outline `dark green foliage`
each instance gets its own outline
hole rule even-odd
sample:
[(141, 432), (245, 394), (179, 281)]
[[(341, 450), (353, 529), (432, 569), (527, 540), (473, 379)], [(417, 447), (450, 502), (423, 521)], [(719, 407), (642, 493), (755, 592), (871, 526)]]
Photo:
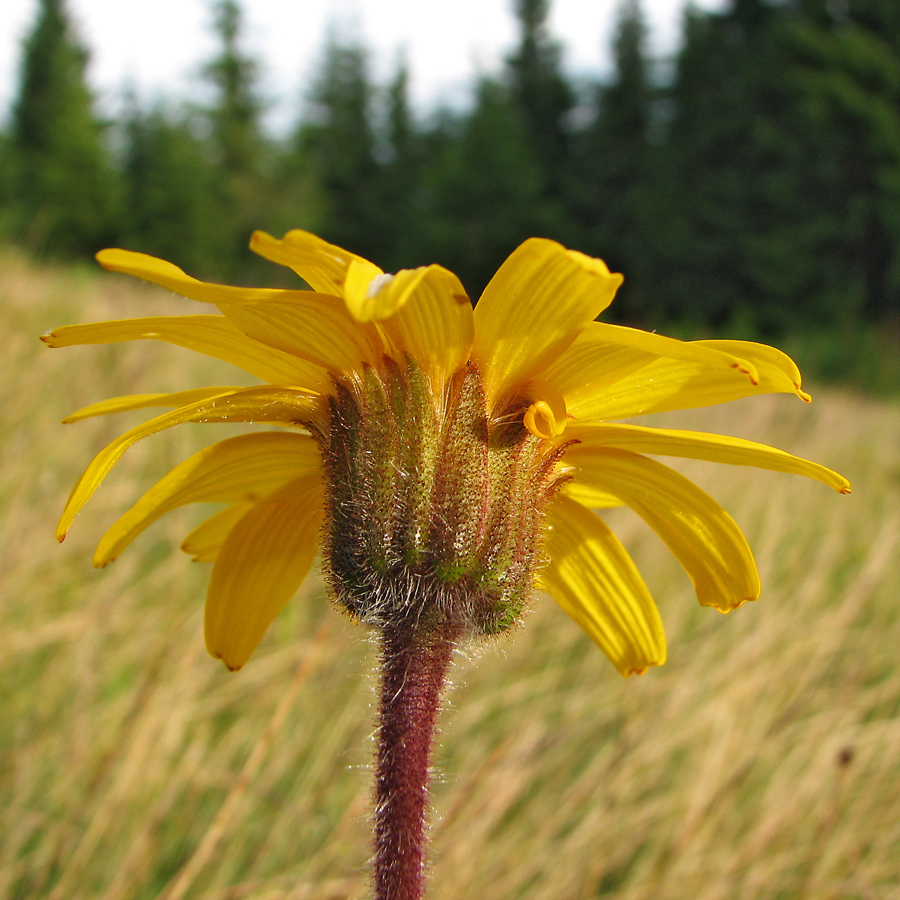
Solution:
[(573, 89), (560, 70), (561, 48), (547, 33), (546, 20), (549, 10), (549, 0), (515, 0), (516, 13), (520, 23), (521, 33), (520, 44), (515, 54), (508, 60), (511, 91), (514, 105), (522, 118), (532, 153), (541, 167), (545, 191), (553, 197), (560, 195), (569, 159), (570, 137), (566, 127), (566, 118), (574, 106), (575, 99)]
[(36, 24), (24, 43), (18, 94), (12, 117), (12, 164), (15, 170), (15, 232), (30, 248), (41, 251), (49, 249), (72, 255), (85, 255), (98, 249), (112, 237), (116, 213), (117, 186), (104, 142), (102, 126), (94, 114), (92, 97), (85, 78), (88, 54), (74, 34), (63, 0), (41, 0)]
[(247, 248), (249, 235), (255, 227), (266, 227), (271, 196), (265, 176), (266, 146), (259, 122), (263, 106), (257, 95), (258, 64), (241, 49), (242, 13), (236, 0), (217, 0), (213, 8), (215, 29), (220, 43), (219, 55), (206, 66), (206, 74), (216, 91), (216, 102), (208, 112), (211, 126), (211, 141), (217, 170), (211, 197), (216, 208), (214, 239), (219, 244), (222, 274), (232, 279), (244, 280), (261, 268)]
[(649, 205), (651, 197), (652, 153), (649, 143), (653, 96), (645, 52), (646, 30), (639, 0), (623, 0), (619, 8), (618, 25), (614, 42), (615, 71), (609, 83), (595, 87), (593, 117), (577, 138), (573, 176), (569, 184), (570, 208), (580, 227), (580, 249), (602, 257), (613, 270), (626, 272), (627, 277), (615, 310), (618, 317), (635, 318), (647, 313), (643, 310), (644, 281), (651, 228)]
[(195, 275), (217, 275), (222, 271), (217, 260), (214, 223), (216, 218), (216, 172), (208, 143), (196, 133), (196, 126), (186, 112), (176, 116), (160, 107), (144, 113), (132, 97), (125, 127), (123, 171), (128, 215), (123, 227), (123, 242), (125, 246), (170, 260)]
[[(193, 273), (220, 280), (293, 285), (294, 275), (255, 258), (245, 246), (254, 227), (277, 234), (306, 227), (390, 270), (436, 262), (455, 270), (474, 299), (512, 248), (531, 235), (547, 236), (604, 259), (627, 279), (609, 315), (617, 321), (694, 336), (727, 331), (732, 336), (792, 343), (830, 372), (871, 369), (852, 362), (873, 347), (896, 347), (900, 318), (900, 2), (884, 0), (731, 0), (721, 12), (687, 11), (682, 45), (665, 80), (647, 57), (641, 0), (619, 0), (612, 73), (602, 82), (576, 84), (563, 72), (561, 48), (546, 28), (551, 0), (514, 0), (521, 38), (501, 72), (481, 74), (467, 109), (415, 116), (409, 100), (410, 73), (401, 58), (386, 85), (371, 81), (366, 48), (331, 35), (306, 96), (308, 106), (289, 139), (278, 144), (262, 129), (257, 62), (243, 49), (241, 8), (237, 0), (216, 0), (211, 10), (220, 49), (204, 70), (216, 96), (207, 110), (162, 103), (148, 110), (132, 102), (117, 130), (119, 154), (113, 167), (85, 80), (87, 54), (70, 31), (63, 0), (41, 0), (38, 20), (24, 47), (20, 89), (7, 135), (0, 135), (0, 236), (46, 251), (83, 257), (104, 244), (121, 244), (170, 258)], [(891, 368), (865, 381), (884, 383)]]
[(425, 174), (429, 204), (420, 231), (427, 248), (426, 258), (443, 264), (458, 274), (474, 300), (503, 260), (527, 236), (558, 237), (563, 228), (562, 210), (545, 196), (542, 169), (534, 154), (523, 124), (503, 85), (486, 79), (478, 85), (476, 105), (469, 115), (459, 120), (445, 122), (441, 133), (433, 137), (435, 149)]
[(359, 46), (340, 42), (333, 33), (327, 41), (321, 71), (311, 93), (308, 114), (297, 133), (296, 150), (298, 167), (308, 167), (320, 195), (322, 223), (320, 230), (324, 238), (363, 255), (378, 259), (384, 249), (383, 238), (372, 225), (379, 220), (379, 197), (376, 183), (378, 170), (375, 154), (375, 136), (372, 124), (372, 87), (368, 77), (366, 52)]

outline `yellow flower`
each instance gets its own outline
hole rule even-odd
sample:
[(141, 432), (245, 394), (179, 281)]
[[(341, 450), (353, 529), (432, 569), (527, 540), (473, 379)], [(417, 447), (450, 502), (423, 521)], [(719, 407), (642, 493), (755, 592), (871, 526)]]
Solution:
[(807, 475), (845, 494), (850, 484), (831, 470), (770, 447), (737, 438), (616, 423), (646, 413), (706, 406), (766, 392), (790, 392), (807, 401), (793, 360), (769, 346), (739, 341), (682, 341), (596, 321), (623, 280), (602, 263), (543, 238), (525, 241), (501, 266), (474, 309), (456, 276), (436, 264), (389, 275), (367, 261), (301, 230), (279, 240), (256, 232), (250, 245), (259, 255), (293, 269), (313, 290), (250, 289), (199, 282), (164, 260), (115, 248), (98, 253), (99, 263), (216, 307), (222, 313), (135, 319), (62, 327), (41, 338), (52, 347), (157, 338), (231, 363), (264, 381), (257, 387), (216, 387), (115, 398), (79, 410), (64, 421), (152, 406), (173, 408), (122, 435), (99, 453), (73, 489), (58, 528), (59, 539), (123, 452), (139, 439), (184, 422), (271, 422), (282, 430), (235, 436), (206, 448), (174, 468), (109, 529), (96, 551), (93, 564), (104, 567), (153, 521), (181, 504), (215, 501), (228, 505), (188, 534), (182, 547), (198, 561), (214, 561), (206, 604), (206, 638), (209, 651), (235, 670), (247, 661), (272, 621), (306, 577), (320, 548), (332, 595), (356, 617), (379, 625), (412, 614), (427, 628), (452, 620), (457, 632), (494, 633), (517, 622), (536, 584), (549, 592), (626, 676), (665, 662), (666, 642), (658, 611), (629, 555), (593, 509), (627, 504), (657, 532), (690, 576), (701, 604), (726, 612), (759, 595), (759, 577), (745, 538), (727, 512), (689, 480), (647, 455), (688, 457)]

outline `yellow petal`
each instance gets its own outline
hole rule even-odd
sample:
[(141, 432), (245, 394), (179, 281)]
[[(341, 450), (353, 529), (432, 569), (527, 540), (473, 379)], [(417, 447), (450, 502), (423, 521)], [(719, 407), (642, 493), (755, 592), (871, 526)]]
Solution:
[(826, 467), (759, 443), (732, 437), (698, 432), (665, 429), (623, 424), (600, 424), (596, 425), (574, 425), (566, 436), (581, 441), (585, 448), (613, 447), (638, 453), (699, 459), (736, 465), (742, 465), (806, 476), (820, 481), (841, 493), (850, 493), (850, 484), (846, 479)]
[(200, 302), (215, 304), (244, 304), (276, 299), (288, 300), (298, 294), (310, 293), (303, 291), (240, 287), (203, 282), (193, 278), (172, 263), (141, 253), (114, 248), (102, 250), (96, 254), (96, 259), (107, 270), (128, 274), (161, 286), (181, 296)]
[[(353, 318), (359, 322), (365, 322), (385, 318), (393, 313), (403, 298), (403, 292), (389, 289), (397, 276), (386, 274), (377, 266), (366, 260), (352, 260), (349, 266), (344, 286), (344, 298), (348, 309)], [(407, 276), (402, 281), (409, 281), (410, 272), (398, 274)]]
[(161, 415), (125, 433), (112, 442), (97, 455), (73, 488), (56, 531), (57, 540), (62, 541), (73, 519), (89, 499), (111, 469), (129, 447), (143, 438), (179, 424), (190, 422), (228, 422), (267, 421), (286, 423), (299, 423), (319, 413), (319, 403), (308, 395), (287, 388), (257, 387), (243, 389), (194, 403)]
[[(709, 406), (760, 394), (780, 392), (795, 394), (808, 401), (809, 396), (801, 391), (787, 369), (789, 358), (781, 354), (782, 359), (752, 354), (753, 349), (742, 342), (726, 342), (737, 349), (747, 348), (746, 358), (753, 363), (758, 375), (758, 384), (754, 384), (744, 375), (730, 367), (710, 365), (706, 362), (692, 362), (683, 359), (659, 358), (651, 360), (643, 367), (599, 390), (585, 393), (577, 402), (567, 397), (570, 413), (580, 420), (614, 420), (652, 413)], [(713, 342), (691, 342), (702, 346)]]
[(475, 308), (475, 338), (473, 357), (480, 368), (489, 398), (498, 400), (524, 382), (540, 373), (573, 342), (581, 330), (608, 306), (622, 281), (622, 275), (612, 275), (602, 262), (568, 250), (551, 240), (532, 238), (516, 249), (495, 274)]
[(407, 354), (414, 358), (429, 376), (436, 391), (440, 391), (444, 383), (467, 362), (474, 337), (474, 321), (471, 303), (457, 277), (441, 266), (433, 265), (415, 271), (419, 274), (414, 284), (410, 285), (408, 295), (395, 313), (381, 324), (400, 356)]
[(802, 380), (800, 371), (795, 363), (786, 353), (768, 345), (748, 341), (726, 340), (706, 340), (691, 342), (697, 345), (737, 355), (756, 364), (757, 368), (767, 370), (769, 381), (777, 380), (782, 383), (784, 392), (790, 392), (785, 381), (789, 382), (797, 396), (806, 402), (810, 402), (812, 397), (802, 389)]
[(560, 492), (590, 509), (599, 509), (620, 507), (624, 505), (621, 499), (607, 492), (576, 481), (571, 480), (564, 483)]
[(235, 524), (256, 504), (252, 503), (236, 503), (218, 512), (207, 519), (189, 533), (181, 544), (181, 549), (192, 557), (193, 562), (213, 562), (217, 557), (222, 545)]
[(690, 576), (700, 603), (725, 612), (759, 596), (760, 584), (754, 560), (745, 538), (733, 520), (716, 501), (683, 476), (658, 462), (625, 450), (590, 448), (580, 445), (566, 453), (566, 465), (573, 465), (575, 480), (618, 496), (653, 528), (670, 549)]
[(234, 386), (217, 386), (164, 394), (152, 394), (130, 395), (112, 398), (84, 407), (66, 416), (62, 422), (67, 424), (97, 416), (151, 407), (180, 407), (221, 394), (232, 393), (241, 388)]
[(292, 482), (250, 510), (230, 531), (215, 561), (208, 591), (205, 612), (205, 631), (207, 648), (214, 657), (221, 658), (230, 670), (240, 669), (253, 653), (271, 623), (297, 589), (309, 571), (318, 549), (320, 525), (323, 517), (323, 488), (321, 478), (314, 476)]
[(249, 338), (222, 315), (198, 315), (149, 317), (66, 326), (56, 329), (40, 339), (53, 348), (89, 344), (104, 344), (146, 339), (156, 339), (225, 361), (242, 369), (269, 383), (304, 387), (322, 393), (331, 388), (330, 380), (322, 368)]
[(545, 439), (553, 439), (561, 436), (565, 430), (568, 423), (568, 413), (565, 399), (560, 391), (553, 385), (543, 380), (534, 380), (523, 390), (524, 398), (534, 400), (526, 409), (523, 420), (524, 425), (532, 434)]
[(342, 295), (348, 268), (351, 262), (361, 258), (308, 232), (298, 229), (287, 232), (280, 241), (261, 231), (253, 232), (250, 243), (251, 250), (269, 260), (291, 268), (315, 291)]
[(104, 535), (94, 556), (94, 566), (103, 567), (113, 560), (145, 529), (164, 514), (182, 505), (197, 502), (235, 502), (260, 500), (296, 477), (318, 472), (321, 464), (319, 450), (314, 440), (306, 434), (270, 433), (239, 435), (203, 449), (178, 465), (137, 501)]
[(341, 299), (333, 296), (306, 291), (289, 300), (271, 300), (248, 305), (222, 305), (223, 313), (238, 329), (251, 338), (266, 345), (307, 360), (333, 373), (344, 374), (359, 370), (365, 362), (380, 362), (384, 347), (374, 325), (356, 323)]
[(548, 509), (545, 546), (552, 560), (540, 577), (541, 583), (559, 604), (594, 641), (623, 675), (641, 674), (650, 666), (662, 665), (666, 659), (666, 641), (663, 627), (656, 605), (628, 553), (602, 520), (588, 509), (565, 496), (557, 496)]
[(589, 416), (596, 407), (606, 399), (609, 387), (656, 359), (680, 360), (736, 370), (733, 374), (742, 376), (752, 384), (760, 379), (754, 364), (732, 353), (635, 329), (591, 321), (567, 350), (551, 363), (543, 374), (543, 378), (558, 388), (566, 398), (570, 410), (578, 417)]

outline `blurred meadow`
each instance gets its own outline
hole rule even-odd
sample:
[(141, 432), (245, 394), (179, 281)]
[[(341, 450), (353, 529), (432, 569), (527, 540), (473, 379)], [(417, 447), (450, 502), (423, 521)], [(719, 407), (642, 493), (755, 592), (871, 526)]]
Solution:
[(185, 300), (90, 268), (91, 253), (115, 245), (167, 257), (197, 277), (269, 285), (280, 275), (245, 249), (251, 229), (307, 228), (392, 270), (438, 261), (459, 273), (472, 298), (518, 241), (539, 234), (604, 259), (627, 276), (611, 320), (686, 338), (725, 337), (764, 340), (793, 353), (811, 382), (812, 407), (780, 394), (652, 420), (751, 438), (827, 464), (852, 480), (849, 498), (797, 477), (689, 462), (673, 463), (721, 501), (747, 533), (762, 572), (763, 598), (726, 617), (697, 605), (687, 578), (654, 534), (626, 510), (605, 514), (635, 558), (661, 608), (671, 648), (665, 667), (625, 681), (549, 597), (539, 598), (520, 629), (458, 658), (442, 716), (433, 792), (430, 898), (453, 900), (900, 900), (900, 5), (894, 0), (724, 0), (719, 11), (688, 8), (673, 58), (652, 58), (641, 1), (620, 0), (605, 73), (572, 73), (548, 24), (550, 0), (512, 0), (520, 40), (496, 71), (478, 71), (466, 107), (414, 110), (404, 60), (383, 83), (373, 78), (369, 48), (335, 28), (328, 37), (290, 129), (266, 131), (259, 59), (247, 50), (240, 2), (210, 0), (216, 51), (182, 97), (146, 97), (126, 88), (115, 119), (101, 118), (87, 75), (89, 54), (63, 0), (35, 0), (35, 23), (23, 42), (15, 102), (0, 126), (0, 447), (0, 900), (363, 900), (368, 894), (376, 646), (328, 602), (320, 580), (310, 579), (275, 623), (248, 667), (232, 675), (203, 650), (202, 605), (208, 572), (176, 549), (206, 510), (183, 509), (160, 520), (105, 572), (91, 569), (91, 553), (106, 527), (171, 466), (238, 427), (187, 425), (153, 436), (129, 450), (59, 547), (52, 532), (68, 492), (95, 452), (144, 415), (137, 412), (61, 426), (63, 415), (108, 396), (241, 382), (231, 368), (154, 341), (49, 351), (36, 337), (60, 324), (192, 311)]
[[(539, 598), (521, 629), (458, 658), (442, 717), (433, 794), (432, 897), (444, 900), (595, 900), (900, 899), (900, 552), (900, 404), (813, 386), (814, 404), (778, 395), (666, 417), (666, 422), (760, 439), (825, 463), (850, 477), (855, 492), (846, 498), (798, 477), (697, 463), (682, 467), (734, 514), (756, 552), (764, 587), (762, 599), (726, 617), (697, 605), (686, 576), (642, 521), (619, 510), (608, 516), (636, 559), (661, 607), (671, 647), (667, 665), (626, 681), (548, 597)], [(0, 316), (5, 323), (0, 430), (4, 461), (0, 483), (0, 899), (363, 900), (369, 893), (370, 785), (376, 650), (367, 635), (332, 608), (317, 578), (308, 582), (278, 619), (247, 668), (234, 675), (205, 654), (201, 632), (206, 570), (176, 550), (200, 514), (195, 507), (164, 517), (106, 571), (92, 571), (89, 558), (105, 527), (170, 466), (235, 426), (185, 426), (149, 438), (127, 452), (60, 547), (53, 539), (54, 524), (70, 486), (95, 452), (141, 413), (62, 426), (61, 416), (101, 397), (234, 381), (231, 368), (155, 342), (49, 351), (36, 335), (70, 322), (184, 311), (186, 303), (162, 291), (88, 269), (34, 264), (17, 252), (0, 258)]]

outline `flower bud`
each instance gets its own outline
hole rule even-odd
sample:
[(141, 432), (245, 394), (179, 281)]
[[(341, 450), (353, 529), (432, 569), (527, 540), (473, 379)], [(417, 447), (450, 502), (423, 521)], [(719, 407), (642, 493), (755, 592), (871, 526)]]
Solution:
[(380, 370), (369, 367), (358, 382), (338, 384), (330, 403), (328, 430), (320, 436), (325, 464), (327, 521), (323, 544), (326, 577), (335, 597), (353, 617), (381, 628), (411, 620), (426, 632), (449, 624), (473, 634), (494, 634), (516, 624), (530, 599), (541, 556), (545, 506), (561, 482), (559, 462), (566, 446), (548, 449), (547, 442), (524, 427), (527, 400), (490, 416), (479, 370), (471, 362), (450, 381), (443, 396), (435, 396), (427, 376), (410, 356), (401, 366), (388, 359)]

